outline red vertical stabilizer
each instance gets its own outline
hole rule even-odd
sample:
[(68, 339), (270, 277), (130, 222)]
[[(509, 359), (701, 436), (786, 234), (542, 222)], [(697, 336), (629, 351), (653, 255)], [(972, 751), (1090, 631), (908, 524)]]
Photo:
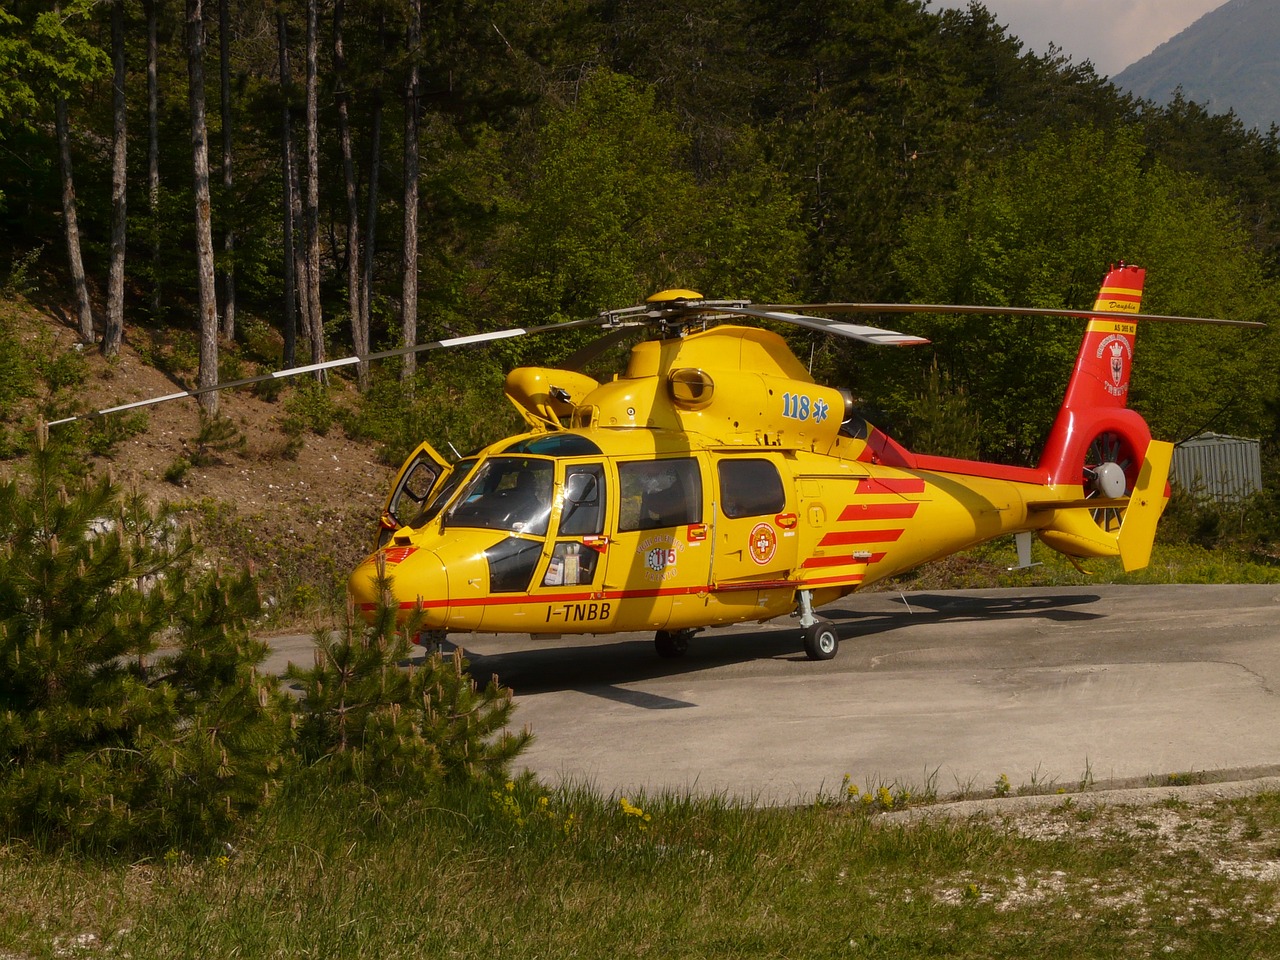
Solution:
[[(1150, 432), (1140, 415), (1126, 408), (1137, 323), (1109, 318), (1094, 318), (1089, 322), (1063, 402), (1048, 439), (1039, 467), (1046, 471), (1051, 483), (1082, 483), (1082, 467), (1090, 460), (1090, 448), (1100, 442), (1109, 449), (1108, 459), (1120, 460), (1136, 480), (1138, 466), (1150, 440)], [(1107, 274), (1093, 309), (1113, 313), (1139, 313), (1146, 270), (1121, 264)]]

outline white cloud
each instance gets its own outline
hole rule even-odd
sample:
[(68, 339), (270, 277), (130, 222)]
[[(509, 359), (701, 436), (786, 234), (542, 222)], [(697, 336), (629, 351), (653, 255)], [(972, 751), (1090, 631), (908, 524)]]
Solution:
[[(1189, 26), (1200, 17), (1223, 4), (1226, 0), (982, 0), (983, 4), (1008, 31), (1022, 40), (1028, 50), (1043, 54), (1051, 42), (1076, 61), (1091, 60), (1100, 74), (1107, 76), (1116, 74)], [(969, 0), (935, 0), (933, 10), (945, 7), (967, 8)]]

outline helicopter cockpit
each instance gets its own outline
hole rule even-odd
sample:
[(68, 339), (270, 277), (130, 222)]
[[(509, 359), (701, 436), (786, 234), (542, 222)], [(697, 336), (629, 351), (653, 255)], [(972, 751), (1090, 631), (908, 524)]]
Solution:
[(444, 526), (451, 527), (490, 529), (540, 536), (546, 535), (552, 504), (554, 465), (552, 460), (529, 457), (496, 456), (484, 461), (456, 497), (454, 504), (445, 514)]

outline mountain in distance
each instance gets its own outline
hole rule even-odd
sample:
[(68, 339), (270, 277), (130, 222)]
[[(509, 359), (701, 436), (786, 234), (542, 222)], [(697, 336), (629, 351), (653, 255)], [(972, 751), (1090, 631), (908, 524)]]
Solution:
[(1280, 124), (1280, 0), (1230, 0), (1110, 79), (1115, 85), (1138, 96), (1162, 104), (1170, 102), (1179, 86), (1185, 99), (1203, 105), (1210, 113), (1221, 114), (1233, 109), (1245, 126), (1267, 131), (1272, 124)]

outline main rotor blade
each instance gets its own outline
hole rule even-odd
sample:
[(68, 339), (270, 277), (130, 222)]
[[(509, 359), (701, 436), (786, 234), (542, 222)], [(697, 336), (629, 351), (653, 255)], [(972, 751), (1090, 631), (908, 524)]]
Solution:
[(757, 305), (758, 309), (769, 311), (806, 311), (811, 310), (836, 313), (923, 313), (946, 314), (993, 314), (1017, 316), (1067, 317), (1085, 319), (1099, 318), (1126, 321), (1149, 321), (1246, 327), (1266, 327), (1262, 322), (1165, 315), (1120, 313), (1111, 311), (971, 305), (881, 303), (812, 303), (808, 304), (777, 304)]
[(590, 326), (607, 325), (608, 321), (598, 317), (525, 328), (516, 328), (444, 339), (406, 347), (395, 348), (359, 356), (351, 356), (329, 361), (290, 368), (256, 376), (229, 381), (110, 407), (49, 422), (50, 427), (68, 423), (151, 406), (170, 401), (273, 380), (279, 380), (360, 363), (433, 350), (481, 343), (558, 330), (567, 330)]
[(592, 341), (557, 364), (558, 369), (580, 372), (584, 367), (616, 345), (635, 335), (636, 328), (647, 324), (631, 323), (624, 324)]
[(751, 306), (747, 307), (716, 307), (718, 313), (746, 316), (793, 324), (877, 345), (904, 346), (922, 345), (931, 342), (925, 338), (870, 326), (853, 324), (828, 318), (810, 316), (777, 309)]

